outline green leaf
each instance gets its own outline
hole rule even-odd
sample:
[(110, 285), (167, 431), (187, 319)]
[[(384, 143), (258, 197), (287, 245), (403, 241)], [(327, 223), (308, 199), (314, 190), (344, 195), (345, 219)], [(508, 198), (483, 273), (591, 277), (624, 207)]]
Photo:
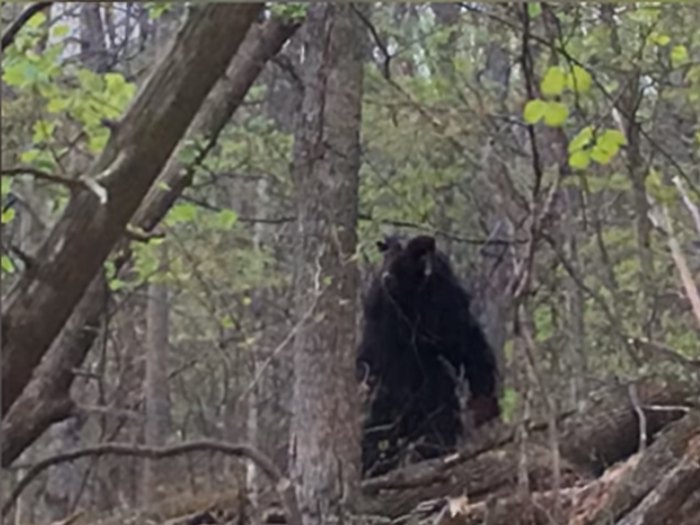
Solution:
[(30, 18), (26, 25), (27, 27), (36, 29), (46, 22), (46, 15), (40, 11)]
[(626, 144), (626, 140), (624, 136), (620, 131), (613, 129), (607, 129), (597, 137), (597, 141), (591, 153), (591, 159), (600, 164), (608, 164), (617, 153), (618, 153), (620, 146)]
[(69, 107), (70, 103), (69, 99), (66, 97), (62, 97), (58, 96), (54, 98), (51, 98), (47, 104), (47, 110), (51, 113), (58, 113), (63, 111)]
[(21, 153), (20, 158), (21, 161), (26, 164), (33, 164), (42, 152), (37, 149), (31, 149)]
[(188, 203), (178, 204), (173, 207), (168, 215), (168, 222), (171, 224), (185, 223), (194, 221), (196, 219), (198, 211), (197, 207), (194, 204)]
[(581, 170), (585, 169), (589, 166), (591, 159), (591, 155), (589, 151), (575, 151), (569, 158), (569, 164), (571, 168)]
[(599, 164), (604, 165), (608, 164), (612, 159), (617, 152), (617, 148), (613, 149), (608, 149), (603, 145), (597, 142), (591, 151), (590, 155), (591, 159)]
[(567, 87), (571, 90), (577, 93), (584, 93), (590, 90), (592, 83), (592, 77), (585, 69), (575, 64), (567, 77)]
[(546, 106), (544, 116), (544, 120), (545, 124), (551, 127), (558, 127), (564, 124), (569, 114), (569, 110), (563, 103), (557, 102), (549, 102)]
[(528, 102), (525, 106), (523, 113), (524, 120), (529, 124), (534, 124), (543, 118), (544, 114), (546, 110), (546, 104), (543, 100), (539, 99), (533, 99)]
[(15, 209), (13, 208), (9, 208), (2, 212), (0, 223), (1, 222), (3, 224), (7, 224), (13, 220), (15, 216)]
[(672, 48), (670, 55), (671, 61), (674, 66), (677, 66), (687, 62), (689, 57), (687, 48), (683, 45), (677, 45)]
[(14, 264), (13, 264), (11, 259), (7, 256), (6, 255), (2, 255), (1, 257), (0, 255), (0, 265), (3, 271), (7, 273), (13, 273), (15, 270)]
[(517, 409), (519, 396), (516, 390), (512, 388), (505, 388), (501, 397), (500, 403), (503, 415), (504, 420), (508, 421), (512, 421)]
[(10, 177), (4, 177), (0, 178), (0, 195), (5, 196), (9, 194), (11, 189), (13, 179)]
[(654, 31), (648, 36), (648, 41), (652, 44), (654, 44), (661, 47), (665, 46), (669, 44), (671, 40), (668, 35), (661, 34), (655, 31)]
[(23, 85), (26, 80), (24, 72), (24, 63), (15, 63), (4, 68), (3, 77), (4, 82), (13, 87), (19, 87)]
[(89, 137), (88, 144), (88, 148), (90, 152), (97, 154), (103, 150), (109, 139), (110, 133), (108, 129), (102, 128), (98, 128), (91, 133)]
[(568, 148), (568, 152), (571, 153), (585, 149), (592, 141), (593, 137), (593, 129), (591, 126), (587, 126), (580, 131), (570, 142)]
[(528, 13), (530, 17), (531, 18), (535, 18), (540, 15), (542, 10), (541, 6), (542, 5), (538, 2), (534, 3), (527, 3)]
[(235, 211), (229, 209), (225, 209), (217, 213), (216, 222), (217, 227), (223, 230), (230, 230), (234, 225), (237, 221), (238, 217)]
[(153, 2), (147, 6), (149, 17), (152, 21), (158, 18), (163, 14), (170, 9), (170, 2)]
[(626, 144), (626, 139), (624, 135), (619, 130), (613, 129), (607, 129), (598, 137), (597, 142), (609, 148), (619, 148), (619, 146)]
[(69, 33), (70, 29), (68, 25), (63, 24), (59, 24), (59, 25), (54, 26), (51, 31), (52, 35), (57, 38), (60, 38), (65, 36)]
[(555, 96), (561, 94), (566, 84), (566, 77), (561, 67), (557, 66), (551, 66), (541, 82), (540, 88), (543, 95), (550, 96)]
[(39, 120), (34, 123), (33, 128), (33, 137), (32, 139), (34, 144), (37, 144), (49, 141), (51, 139), (56, 127), (56, 123), (44, 120)]

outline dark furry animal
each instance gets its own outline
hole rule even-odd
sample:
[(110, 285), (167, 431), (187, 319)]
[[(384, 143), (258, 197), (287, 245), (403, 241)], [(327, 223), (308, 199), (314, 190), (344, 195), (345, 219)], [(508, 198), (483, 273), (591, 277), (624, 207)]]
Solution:
[(428, 236), (416, 236), (404, 244), (398, 237), (389, 237), (377, 244), (385, 257), (380, 272), (373, 280), (364, 305), (364, 328), (358, 356), (358, 371), (369, 383), (372, 394), (364, 427), (362, 449), (363, 474), (367, 475), (384, 473), (396, 467), (401, 460), (402, 450), (409, 443), (422, 459), (436, 457), (454, 450), (463, 432), (460, 405), (456, 390), (458, 377), (466, 377), (471, 395), (469, 405), (473, 413), (473, 421), (478, 425), (500, 414), (496, 393), (497, 370), (494, 355), (479, 325), (470, 312), (470, 297), (456, 277), (446, 256), (436, 249), (435, 238)]

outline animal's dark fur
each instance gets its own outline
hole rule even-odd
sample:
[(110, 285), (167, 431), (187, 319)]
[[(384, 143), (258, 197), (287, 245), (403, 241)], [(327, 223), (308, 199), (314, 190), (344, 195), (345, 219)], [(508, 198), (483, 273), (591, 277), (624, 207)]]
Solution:
[(364, 474), (381, 474), (393, 468), (400, 462), (401, 448), (410, 442), (422, 458), (435, 457), (454, 450), (463, 432), (459, 401), (457, 397), (455, 377), (461, 374), (468, 380), (475, 423), (479, 424), (500, 415), (496, 392), (497, 369), (493, 353), (480, 327), (470, 312), (470, 297), (457, 279), (446, 256), (436, 249), (435, 238), (428, 236), (416, 236), (405, 244), (394, 236), (377, 243), (385, 258), (379, 273), (374, 279), (364, 303), (364, 329), (357, 363), (371, 383), (372, 395), (365, 424), (362, 450)]

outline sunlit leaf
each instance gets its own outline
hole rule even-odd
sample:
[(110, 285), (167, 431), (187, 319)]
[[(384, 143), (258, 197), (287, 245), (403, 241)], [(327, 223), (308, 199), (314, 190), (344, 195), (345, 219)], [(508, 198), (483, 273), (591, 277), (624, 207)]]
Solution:
[(539, 99), (533, 99), (528, 102), (525, 106), (523, 113), (524, 120), (530, 124), (534, 124), (543, 118), (544, 114), (546, 110), (546, 104), (543, 100)]
[(36, 29), (46, 22), (47, 17), (44, 13), (40, 11), (30, 18), (26, 25), (30, 28)]
[(585, 169), (589, 166), (591, 159), (590, 152), (586, 151), (577, 151), (570, 155), (569, 160), (569, 164), (571, 168), (580, 170)]
[(234, 225), (237, 222), (238, 216), (235, 211), (229, 209), (225, 209), (217, 213), (217, 226), (221, 229), (226, 230), (230, 230)]
[(68, 25), (64, 24), (60, 24), (53, 27), (52, 26), (51, 32), (54, 37), (60, 38), (65, 36), (69, 33), (70, 29)]
[(569, 114), (569, 110), (565, 104), (558, 102), (548, 102), (546, 105), (544, 115), (544, 121), (546, 125), (553, 127), (558, 127), (564, 124)]
[(500, 400), (500, 404), (504, 420), (507, 421), (511, 421), (513, 418), (516, 412), (518, 404), (518, 394), (515, 389), (511, 388), (505, 388), (502, 395)]
[(11, 259), (7, 256), (6, 255), (2, 255), (1, 257), (0, 255), (0, 265), (3, 271), (7, 273), (12, 273), (15, 271), (15, 267)]
[(597, 142), (592, 149), (590, 154), (590, 158), (595, 162), (599, 164), (604, 165), (608, 164), (612, 159), (617, 151), (617, 148), (609, 149)]
[(652, 44), (659, 46), (665, 46), (669, 44), (671, 40), (669, 36), (664, 34), (661, 34), (655, 31), (649, 34), (648, 41)]
[(551, 66), (548, 70), (541, 82), (540, 88), (542, 93), (547, 96), (555, 96), (561, 94), (566, 84), (566, 77), (561, 67), (557, 66)]
[(10, 86), (14, 87), (18, 87), (24, 84), (26, 78), (24, 72), (24, 65), (20, 63), (15, 63), (4, 68), (3, 74), (3, 78), (4, 82)]
[(584, 93), (590, 90), (592, 83), (592, 77), (585, 69), (577, 65), (573, 65), (571, 71), (567, 76), (567, 87), (573, 91), (579, 93)]
[(47, 104), (47, 110), (51, 113), (58, 113), (63, 111), (68, 108), (70, 104), (70, 100), (65, 97), (58, 96), (54, 98), (51, 98)]
[(2, 224), (6, 224), (10, 222), (14, 219), (15, 215), (15, 209), (13, 208), (9, 208), (2, 212), (1, 217), (1, 222)]
[(671, 50), (670, 57), (673, 65), (677, 66), (687, 62), (689, 57), (687, 48), (683, 45), (677, 45)]
[(168, 222), (171, 224), (185, 223), (194, 221), (196, 219), (198, 211), (197, 207), (193, 204), (189, 203), (184, 203), (173, 206), (173, 207), (168, 215)]
[(13, 179), (10, 177), (3, 177), (1, 178), (0, 179), (0, 192), (2, 196), (5, 196), (9, 194), (11, 189)]
[(540, 15), (542, 10), (541, 5), (539, 2), (535, 2), (531, 3), (527, 3), (528, 13), (531, 18), (535, 18)]
[(33, 128), (33, 134), (32, 141), (36, 144), (49, 141), (51, 139), (56, 127), (56, 123), (51, 121), (39, 120), (34, 123)]
[(626, 139), (623, 133), (618, 130), (614, 129), (607, 129), (597, 138), (597, 142), (603, 145), (608, 148), (612, 148), (621, 146), (626, 144)]
[(572, 153), (583, 149), (591, 143), (593, 138), (593, 129), (591, 126), (587, 126), (580, 131), (570, 142), (568, 148), (568, 152)]

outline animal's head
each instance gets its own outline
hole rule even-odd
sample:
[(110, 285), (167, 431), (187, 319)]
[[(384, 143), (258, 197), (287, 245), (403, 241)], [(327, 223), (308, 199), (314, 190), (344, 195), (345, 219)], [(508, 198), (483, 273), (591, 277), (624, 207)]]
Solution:
[(432, 236), (421, 235), (404, 242), (396, 236), (387, 237), (384, 241), (379, 241), (377, 245), (383, 255), (383, 262), (381, 270), (381, 277), (384, 288), (393, 296), (399, 298), (407, 298), (413, 296), (435, 272), (437, 259), (436, 242)]

